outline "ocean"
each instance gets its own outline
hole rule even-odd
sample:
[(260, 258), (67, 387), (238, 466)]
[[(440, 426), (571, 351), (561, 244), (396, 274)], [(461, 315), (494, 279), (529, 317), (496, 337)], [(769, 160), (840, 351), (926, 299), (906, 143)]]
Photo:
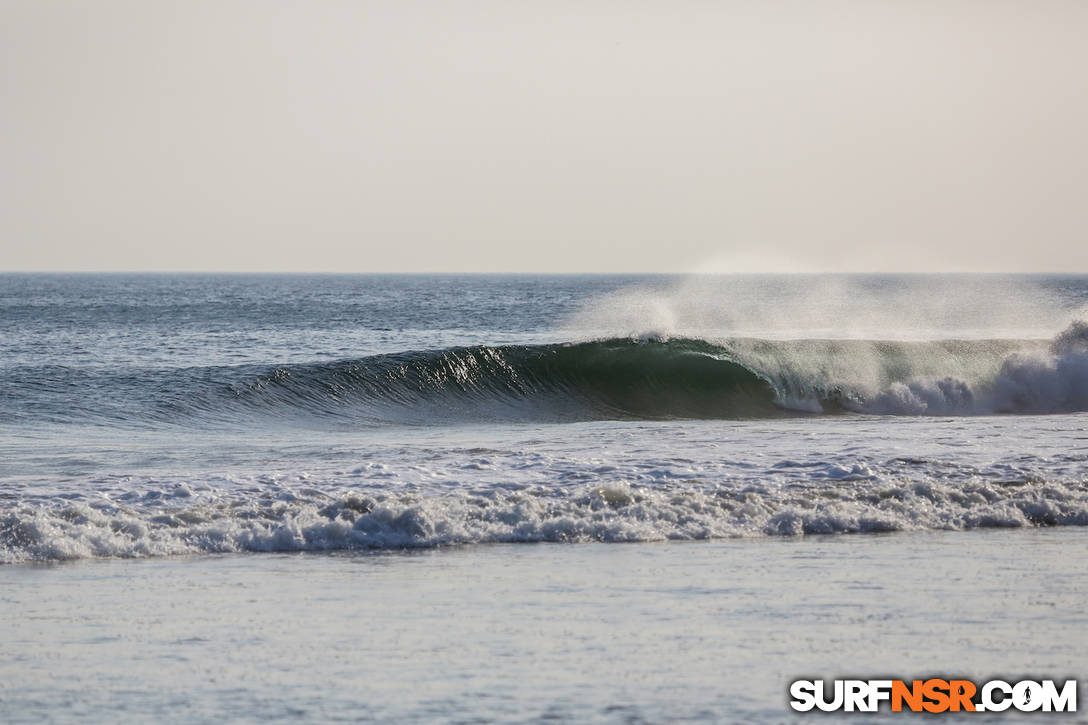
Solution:
[(1088, 583), (1088, 276), (252, 275), (2, 274), (0, 289), (0, 722), (148, 721), (593, 722), (792, 722), (787, 685), (799, 676), (1083, 676), (1088, 627), (1082, 604)]

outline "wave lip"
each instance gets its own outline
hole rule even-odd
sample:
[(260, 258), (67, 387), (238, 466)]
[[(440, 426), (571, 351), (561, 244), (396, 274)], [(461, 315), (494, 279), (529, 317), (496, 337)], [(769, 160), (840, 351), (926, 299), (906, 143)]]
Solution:
[(481, 421), (548, 422), (639, 419), (736, 419), (847, 412), (881, 415), (978, 415), (1008, 413), (1068, 413), (1088, 411), (1088, 323), (1078, 322), (1051, 340), (948, 340), (925, 342), (730, 339), (714, 342), (699, 339), (623, 338), (554, 344), (461, 347), (380, 355), (360, 359), (269, 368), (257, 366), (112, 371), (59, 368), (33, 369), (9, 377), (1, 418), (9, 422), (87, 423), (111, 426), (229, 425), (272, 424), (335, 426), (398, 424), (426, 425)]

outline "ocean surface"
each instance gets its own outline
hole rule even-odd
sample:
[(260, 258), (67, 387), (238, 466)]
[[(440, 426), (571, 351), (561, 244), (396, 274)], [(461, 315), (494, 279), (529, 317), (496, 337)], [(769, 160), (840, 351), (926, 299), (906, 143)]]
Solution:
[[(819, 676), (810, 657), (799, 672), (722, 642), (703, 603), (720, 608), (731, 579), (714, 562), (779, 561), (770, 580), (746, 570), (746, 615), (724, 614), (718, 626), (775, 630), (758, 610), (781, 598), (780, 617), (811, 623), (778, 658), (809, 639), (836, 646), (806, 602), (832, 586), (808, 569), (848, 533), (850, 555), (841, 564), (868, 575), (926, 564), (915, 553), (940, 542), (940, 553), (973, 552), (957, 578), (981, 569), (1039, 571), (1029, 558), (1044, 550), (1053, 576), (1012, 597), (994, 631), (1014, 630), (1039, 597), (1053, 602), (1055, 618), (1032, 618), (1036, 641), (1053, 643), (1054, 658), (1024, 659), (1011, 644), (961, 666), (992, 673), (1082, 666), (1087, 621), (1078, 617), (1088, 521), (1088, 276), (453, 276), (38, 275), (0, 274), (0, 545), (1, 611), (7, 622), (58, 621), (55, 628), (9, 631), (1, 662), (0, 721), (64, 721), (71, 713), (136, 721), (164, 712), (209, 723), (235, 705), (241, 720), (320, 719), (622, 722), (788, 720), (785, 674)], [(157, 582), (132, 604), (163, 613), (228, 579), (262, 590), (259, 599), (223, 600), (243, 620), (246, 608), (288, 628), (272, 598), (279, 590), (306, 627), (298, 592), (317, 591), (353, 607), (327, 612), (350, 640), (367, 621), (407, 632), (372, 658), (423, 658), (359, 702), (321, 699), (322, 688), (347, 686), (344, 673), (326, 672), (298, 715), (280, 683), (259, 705), (187, 679), (187, 705), (171, 704), (169, 687), (110, 667), (93, 674), (94, 632), (67, 640), (85, 600), (123, 609), (117, 583)], [(555, 582), (520, 590), (504, 611), (527, 607), (545, 629), (510, 640), (514, 652), (452, 663), (468, 674), (486, 662), (550, 680), (552, 690), (503, 689), (495, 702), (447, 671), (436, 685), (423, 675), (429, 645), (405, 625), (425, 610), (411, 595), (399, 600), (370, 589), (351, 599), (334, 582), (354, 577), (398, 587), (419, 574), (447, 584), (417, 595), (441, 599), (461, 648), (479, 634), (463, 618), (514, 627), (460, 579), (476, 571), (484, 600), (513, 596), (506, 569)], [(630, 571), (630, 600), (645, 612), (687, 607), (692, 618), (646, 630), (662, 644), (690, 634), (688, 663), (673, 650), (642, 700), (631, 687), (584, 689), (559, 676), (573, 663), (554, 653), (535, 670), (516, 660), (517, 641), (538, 648), (567, 631), (587, 643), (579, 626), (625, 604), (619, 571)], [(97, 643), (114, 661), (162, 667), (186, 654), (182, 645), (140, 651), (132, 634), (147, 621), (95, 611), (103, 623), (129, 622)], [(591, 650), (568, 650), (584, 666), (651, 652), (628, 646), (631, 632), (619, 624)], [(192, 666), (229, 656), (224, 641), (184, 632), (173, 639), (201, 651)], [(734, 678), (702, 699), (680, 682), (715, 667)], [(938, 596), (982, 607), (981, 590), (953, 577)], [(934, 610), (935, 597), (888, 587), (910, 612)], [(961, 613), (939, 606), (932, 637), (948, 637)], [(860, 627), (887, 602), (858, 589)], [(278, 648), (252, 649), (251, 658), (281, 657), (299, 642), (272, 638)], [(661, 592), (649, 586), (639, 558), (658, 562)], [(875, 665), (860, 640), (847, 648), (859, 666)], [(41, 674), (58, 666), (69, 678), (43, 690)], [(588, 591), (586, 578), (611, 576), (614, 589)], [(739, 687), (742, 671), (762, 674), (759, 686)], [(891, 658), (880, 676), (920, 660)], [(402, 679), (431, 683), (415, 697)], [(189, 582), (189, 594), (175, 594), (170, 582)], [(569, 607), (569, 630), (552, 620)], [(217, 637), (231, 636), (221, 609)]]

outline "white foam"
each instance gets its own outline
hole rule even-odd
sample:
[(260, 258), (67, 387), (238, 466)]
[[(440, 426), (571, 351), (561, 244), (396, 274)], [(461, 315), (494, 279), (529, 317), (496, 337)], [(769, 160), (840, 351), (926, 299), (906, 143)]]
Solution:
[(419, 547), (501, 542), (614, 542), (879, 532), (921, 529), (960, 529), (1046, 525), (1088, 525), (1088, 484), (1073, 482), (1018, 482), (1014, 485), (978, 480), (962, 483), (882, 483), (866, 465), (843, 466), (824, 465), (812, 478), (850, 483), (799, 489), (789, 486), (717, 486), (692, 483), (653, 488), (621, 482), (564, 489), (536, 486), (514, 491), (427, 493), (326, 494), (278, 489), (278, 501), (251, 502), (238, 496), (218, 497), (172, 505), (74, 505), (24, 504), (0, 514), (0, 561), (59, 560), (95, 557), (140, 557), (209, 552), (325, 551), (353, 549)]
[(904, 383), (896, 382), (870, 399), (859, 401), (854, 407), (859, 411), (878, 414), (923, 415), (975, 415), (999, 413), (1068, 413), (1088, 410), (1088, 350), (1084, 349), (1083, 339), (1073, 337), (1072, 333), (1084, 332), (1085, 324), (1078, 322), (1056, 338), (1049, 350), (1026, 350), (1014, 352), (1001, 361), (1000, 366), (993, 375), (967, 380), (951, 377), (939, 378), (920, 378)]

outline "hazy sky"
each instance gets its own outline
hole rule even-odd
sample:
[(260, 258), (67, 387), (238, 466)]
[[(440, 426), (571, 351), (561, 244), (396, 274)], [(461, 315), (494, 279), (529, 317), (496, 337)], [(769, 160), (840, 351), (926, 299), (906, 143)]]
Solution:
[(1088, 2), (978, 0), (674, 2), (415, 0), (378, 1), (196, 0), (0, 0), (0, 270), (434, 271), (1088, 271)]

